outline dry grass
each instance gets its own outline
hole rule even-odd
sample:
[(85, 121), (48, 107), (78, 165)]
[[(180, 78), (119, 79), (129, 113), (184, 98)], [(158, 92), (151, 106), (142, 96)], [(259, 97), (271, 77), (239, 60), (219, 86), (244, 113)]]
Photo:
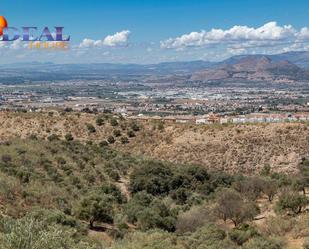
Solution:
[[(293, 173), (297, 171), (297, 167), (302, 157), (309, 156), (309, 142), (308, 123), (286, 123), (284, 124), (217, 125), (186, 125), (166, 124), (163, 131), (154, 128), (153, 124), (143, 124), (143, 129), (137, 133), (136, 138), (130, 138), (130, 145), (123, 145), (118, 141), (113, 146), (123, 151), (136, 154), (142, 154), (155, 158), (183, 163), (195, 163), (203, 165), (210, 169), (223, 170), (233, 173), (241, 172), (247, 174), (253, 174), (259, 172), (266, 165), (270, 165), (273, 171), (278, 172)], [(4, 140), (15, 136), (24, 138), (34, 134), (44, 138), (54, 133), (64, 139), (65, 134), (70, 133), (77, 139), (84, 141), (91, 140), (97, 142), (104, 140), (116, 129), (107, 122), (102, 126), (95, 126), (96, 114), (84, 114), (68, 113), (64, 115), (56, 113), (52, 116), (47, 113), (22, 113), (0, 112), (0, 139)], [(96, 128), (96, 133), (89, 133), (86, 126), (87, 122), (93, 124)], [(126, 125), (130, 121), (121, 121)]]
[(308, 124), (295, 123), (295, 124), (245, 125), (211, 126), (195, 126), (194, 128), (184, 125), (171, 125), (165, 128), (163, 132), (146, 130), (150, 135), (151, 139), (145, 139), (145, 136), (140, 136), (131, 143), (130, 152), (145, 154), (152, 157), (176, 162), (187, 163), (197, 163), (205, 166), (210, 169), (223, 170), (235, 173), (240, 172), (248, 174), (253, 174), (259, 172), (266, 165), (270, 165), (273, 171), (279, 172), (292, 173), (296, 172), (300, 159), (309, 155), (309, 133), (306, 131)]

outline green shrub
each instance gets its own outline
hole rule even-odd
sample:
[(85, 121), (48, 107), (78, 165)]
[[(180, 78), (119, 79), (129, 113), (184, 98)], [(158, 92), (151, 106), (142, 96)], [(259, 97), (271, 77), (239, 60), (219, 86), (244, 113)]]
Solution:
[(122, 240), (117, 241), (116, 243), (112, 245), (111, 249), (184, 249), (186, 248), (182, 245), (181, 241), (178, 241), (176, 236), (172, 235), (171, 233), (165, 232), (161, 230), (153, 230), (146, 232), (142, 232), (138, 231), (133, 233), (130, 233)]
[(136, 132), (140, 130), (140, 126), (135, 122), (133, 122), (133, 124), (132, 122), (130, 126), (132, 130)]
[(121, 191), (113, 184), (103, 184), (100, 188), (100, 192), (104, 193), (102, 194), (112, 195), (115, 199), (118, 204), (121, 204), (126, 202), (126, 198), (122, 195)]
[(274, 217), (269, 217), (266, 221), (266, 231), (269, 235), (278, 236), (284, 236), (292, 231), (296, 224), (295, 220), (290, 217), (287, 217), (278, 216)]
[(110, 121), (111, 126), (115, 126), (113, 127), (118, 126), (118, 122), (116, 118), (112, 118)]
[(121, 137), (121, 143), (124, 144), (128, 144), (129, 143), (129, 139), (126, 137)]
[[(187, 239), (188, 248), (195, 248), (193, 249), (202, 248), (225, 248), (221, 246), (221, 244), (226, 238), (227, 237), (225, 231), (222, 230), (218, 228), (214, 225), (213, 224), (209, 224), (200, 228), (186, 239)], [(233, 246), (229, 247), (224, 247), (227, 248), (233, 248)]]
[(107, 195), (103, 195), (93, 194), (89, 196), (84, 198), (80, 203), (76, 212), (77, 217), (83, 220), (89, 221), (90, 227), (91, 228), (95, 227), (94, 226), (94, 222), (98, 221), (102, 222), (111, 223), (113, 222), (113, 205), (112, 207), (113, 200), (114, 199)]
[(128, 137), (130, 138), (135, 137), (135, 135), (134, 131), (130, 130), (127, 132)]
[(116, 171), (118, 170), (110, 170), (107, 172), (110, 177), (115, 181), (119, 181), (120, 180), (120, 176), (118, 172)]
[(172, 199), (176, 201), (176, 204), (183, 205), (185, 204), (190, 194), (189, 191), (185, 188), (178, 188), (178, 189), (171, 192), (170, 194), (172, 198)]
[(104, 147), (108, 146), (108, 142), (104, 140), (105, 141), (101, 141), (99, 144), (100, 147)]
[(229, 232), (229, 235), (230, 239), (239, 245), (241, 245), (248, 241), (250, 239), (259, 235), (258, 231), (253, 227), (246, 224), (243, 224), (238, 227), (233, 229)]
[(38, 138), (36, 134), (31, 134), (29, 137), (30, 140), (37, 140)]
[(31, 217), (37, 220), (41, 220), (44, 224), (49, 225), (59, 224), (60, 225), (75, 228), (79, 228), (80, 224), (79, 223), (74, 217), (67, 215), (62, 212), (58, 210), (51, 210), (39, 209), (34, 211), (27, 215), (27, 217)]
[(119, 130), (115, 130), (114, 129), (113, 134), (115, 137), (120, 137), (121, 135), (121, 131)]
[(85, 241), (78, 240), (74, 240), (74, 230), (70, 229), (66, 229), (59, 225), (47, 225), (30, 217), (17, 220), (6, 219), (0, 221), (0, 249), (32, 249), (36, 248), (53, 249), (65, 249), (69, 248), (88, 249), (94, 249), (94, 245), (92, 245)]
[(60, 140), (59, 136), (55, 134), (53, 134), (47, 137), (48, 141), (51, 141), (49, 142)]
[(128, 221), (132, 223), (136, 223), (138, 219), (138, 216), (140, 212), (151, 204), (154, 198), (153, 196), (149, 194), (144, 191), (143, 191), (135, 194), (134, 194), (133, 198), (128, 201), (124, 208), (125, 214), (127, 215), (128, 219)]
[(86, 126), (89, 133), (95, 133), (96, 131), (95, 127), (91, 124), (89, 123), (87, 123)]
[(160, 122), (158, 125), (158, 129), (159, 131), (163, 131), (164, 130), (164, 126), (163, 122)]
[(245, 243), (243, 247), (245, 249), (283, 249), (284, 247), (284, 243), (281, 241), (274, 239), (270, 239), (262, 237), (258, 237), (254, 238)]
[(139, 228), (144, 231), (152, 229), (157, 228), (171, 232), (174, 232), (176, 228), (176, 217), (175, 213), (171, 210), (163, 203), (159, 200), (154, 200), (150, 205), (149, 207), (145, 208), (138, 213), (137, 218), (137, 223)]
[(272, 175), (271, 173), (271, 178), (277, 181), (278, 187), (281, 188), (286, 186), (290, 186), (292, 184), (292, 180), (291, 179), (288, 175), (281, 173), (273, 173)]
[(279, 199), (277, 203), (277, 209), (280, 211), (291, 211), (295, 214), (299, 214), (308, 204), (308, 198), (305, 196), (296, 191), (293, 191), (289, 189), (284, 189), (280, 195), (279, 194)]
[(194, 207), (189, 210), (189, 211), (179, 214), (178, 218), (177, 219), (176, 228), (177, 232), (183, 234), (189, 232), (194, 232), (199, 228), (214, 220), (211, 216), (210, 211), (204, 207), (202, 206), (198, 206), (200, 207)]
[(115, 138), (113, 136), (109, 136), (107, 139), (107, 142), (110, 144), (112, 144), (116, 142)]
[(71, 133), (67, 133), (65, 136), (65, 140), (68, 141), (73, 141), (74, 139), (74, 138)]
[(309, 187), (309, 160), (303, 160), (301, 164), (299, 166), (299, 171), (300, 173), (299, 178), (302, 186), (302, 190), (306, 195), (305, 191), (306, 187)]
[(102, 117), (98, 117), (96, 120), (96, 124), (99, 126), (105, 125), (104, 124), (104, 119)]
[(157, 195), (168, 194), (170, 189), (170, 182), (172, 178), (172, 173), (171, 169), (167, 166), (160, 162), (150, 162), (138, 168), (133, 171), (130, 177), (130, 190), (134, 193), (141, 191), (145, 191), (153, 195)]

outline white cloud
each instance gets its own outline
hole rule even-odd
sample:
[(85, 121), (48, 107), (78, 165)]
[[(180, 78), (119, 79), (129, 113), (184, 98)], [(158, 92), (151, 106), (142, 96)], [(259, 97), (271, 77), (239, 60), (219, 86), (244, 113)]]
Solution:
[(309, 29), (306, 27), (305, 27), (301, 29), (299, 33), (298, 38), (301, 40), (305, 40), (309, 39)]
[(131, 32), (128, 30), (124, 30), (111, 35), (109, 35), (102, 40), (95, 40), (89, 39), (87, 38), (82, 41), (79, 46), (81, 48), (104, 47), (102, 46), (112, 47), (123, 46), (127, 46), (128, 44), (129, 37)]
[(70, 45), (70, 49), (64, 51), (37, 49), (29, 49), (29, 44), (20, 40), (12, 42), (0, 42), (0, 53), (3, 58), (12, 61), (21, 60), (25, 61), (30, 60), (54, 61), (58, 63), (95, 62), (116, 62), (139, 63), (150, 63), (177, 60), (194, 60), (201, 59), (215, 61), (221, 60), (236, 54), (271, 54), (289, 51), (294, 51), (309, 50), (309, 26), (297, 29), (290, 25), (279, 25), (275, 22), (269, 22), (259, 27), (239, 26), (235, 26), (228, 29), (215, 29), (205, 30), (198, 32), (193, 32), (165, 40), (159, 44), (154, 42), (136, 43), (130, 43), (130, 49), (113, 49), (116, 48), (126, 47), (129, 43), (130, 35), (130, 31), (126, 30), (121, 31), (98, 40), (90, 39), (85, 39), (80, 43)]
[(85, 38), (87, 39), (85, 39), (80, 43), (79, 47), (84, 48), (93, 47), (94, 45), (94, 43), (95, 41), (91, 39)]
[(105, 38), (103, 42), (104, 45), (109, 46), (127, 45), (128, 40), (130, 35), (130, 31), (128, 30), (123, 30), (125, 31), (118, 32), (113, 35), (110, 35)]
[(176, 49), (190, 47), (201, 47), (213, 45), (219, 45), (240, 44), (244, 43), (257, 46), (261, 45), (262, 46), (270, 43), (277, 44), (281, 42), (298, 42), (301, 40), (309, 40), (309, 29), (305, 27), (300, 30), (297, 30), (290, 25), (279, 26), (276, 22), (269, 22), (260, 27), (256, 28), (245, 26), (235, 26), (231, 28), (226, 30), (220, 29), (213, 29), (209, 31), (193, 32), (175, 38), (171, 38), (160, 42), (162, 48), (171, 48)]
[(102, 45), (102, 41), (100, 40), (94, 40), (86, 38), (86, 39), (83, 40), (79, 46), (81, 48), (86, 48), (97, 47), (101, 47)]

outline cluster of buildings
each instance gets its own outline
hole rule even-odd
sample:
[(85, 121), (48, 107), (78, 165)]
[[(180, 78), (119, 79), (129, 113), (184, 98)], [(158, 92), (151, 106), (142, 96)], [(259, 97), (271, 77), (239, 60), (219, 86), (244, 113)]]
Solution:
[(185, 123), (194, 124), (226, 124), (231, 123), (235, 124), (248, 123), (272, 123), (295, 122), (302, 122), (309, 121), (309, 113), (302, 113), (292, 114), (288, 113), (284, 114), (274, 114), (258, 113), (254, 113), (246, 115), (228, 116), (220, 116), (216, 114), (211, 113), (211, 114), (200, 116), (183, 115), (169, 116), (162, 117), (160, 116), (146, 116), (141, 114), (136, 116), (130, 116), (126, 118), (138, 120), (143, 122), (154, 121), (160, 121), (170, 123), (174, 123), (187, 124)]
[(293, 122), (300, 122), (309, 121), (309, 114), (305, 113), (290, 114), (286, 113), (287, 114), (253, 114), (245, 115), (234, 117), (229, 118), (228, 121), (232, 123), (272, 123)]

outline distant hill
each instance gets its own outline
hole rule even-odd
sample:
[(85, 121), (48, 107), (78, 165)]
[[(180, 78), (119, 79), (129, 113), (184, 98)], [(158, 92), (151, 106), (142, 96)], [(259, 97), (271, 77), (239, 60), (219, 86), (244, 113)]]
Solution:
[(309, 68), (309, 51), (291, 51), (293, 52), (289, 52), (278, 54), (268, 55), (264, 54), (250, 55), (239, 55), (233, 56), (227, 59), (217, 63), (216, 66), (223, 65), (229, 65), (237, 63), (243, 59), (244, 58), (249, 57), (253, 59), (255, 58), (256, 59), (261, 58), (266, 56), (272, 60), (273, 61), (277, 62), (286, 60), (300, 67), (305, 68)]
[(288, 60), (293, 63), (300, 67), (307, 68), (309, 68), (309, 52), (305, 51), (302, 51), (298, 52), (290, 52), (274, 55), (271, 56), (272, 59), (277, 61), (284, 60)]
[(268, 56), (262, 55), (244, 56), (233, 57), (227, 60), (220, 63), (213, 69), (205, 69), (198, 72), (192, 74), (191, 79), (193, 81), (201, 81), (205, 82), (210, 81), (251, 81), (256, 82), (260, 81), (277, 82), (286, 83), (300, 81), (305, 81), (309, 80), (309, 71), (298, 66), (294, 64), (287, 60), (275, 60)]

